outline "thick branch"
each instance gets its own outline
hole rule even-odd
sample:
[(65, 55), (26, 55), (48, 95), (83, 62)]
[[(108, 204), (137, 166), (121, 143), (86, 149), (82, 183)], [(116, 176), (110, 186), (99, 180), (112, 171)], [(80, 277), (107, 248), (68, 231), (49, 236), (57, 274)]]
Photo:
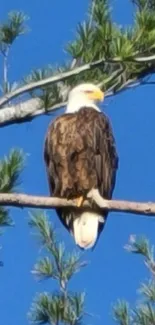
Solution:
[(11, 124), (24, 122), (29, 121), (38, 116), (43, 114), (47, 114), (56, 110), (66, 105), (66, 102), (59, 103), (54, 105), (50, 108), (48, 110), (43, 107), (42, 102), (39, 98), (33, 98), (26, 101), (20, 103), (13, 106), (11, 106), (0, 109), (0, 126), (10, 125)]
[[(40, 208), (51, 209), (61, 207), (75, 207), (77, 203), (73, 200), (69, 200), (52, 197), (34, 196), (23, 194), (14, 194), (0, 193), (0, 206), (8, 206), (24, 208), (24, 207), (35, 208)], [(155, 203), (147, 202), (149, 203), (133, 202), (128, 201), (108, 200), (104, 200), (100, 195), (97, 190), (91, 190), (88, 196), (88, 201), (85, 200), (84, 207), (90, 207), (90, 202), (94, 201), (101, 209), (110, 211), (121, 212), (131, 213), (151, 216), (155, 216)]]

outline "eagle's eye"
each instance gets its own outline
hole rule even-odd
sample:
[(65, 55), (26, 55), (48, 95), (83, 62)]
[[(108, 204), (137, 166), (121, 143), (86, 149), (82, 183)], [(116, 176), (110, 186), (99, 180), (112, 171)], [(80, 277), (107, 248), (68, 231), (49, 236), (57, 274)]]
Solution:
[(92, 90), (88, 90), (84, 91), (86, 94), (88, 94), (92, 93)]

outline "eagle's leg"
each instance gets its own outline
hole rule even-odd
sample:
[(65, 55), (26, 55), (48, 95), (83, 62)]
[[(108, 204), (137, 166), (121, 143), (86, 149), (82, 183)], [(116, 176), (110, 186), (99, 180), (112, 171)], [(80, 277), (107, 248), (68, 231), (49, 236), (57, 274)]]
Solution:
[(77, 207), (81, 207), (84, 201), (84, 197), (82, 196), (79, 197), (75, 199)]

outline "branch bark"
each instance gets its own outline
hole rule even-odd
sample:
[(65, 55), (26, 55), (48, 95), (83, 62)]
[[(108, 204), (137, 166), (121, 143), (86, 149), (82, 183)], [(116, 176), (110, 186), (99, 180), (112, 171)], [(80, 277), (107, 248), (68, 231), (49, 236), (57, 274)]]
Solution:
[[(12, 194), (4, 193), (0, 193), (0, 206), (8, 206), (22, 208), (26, 207), (33, 208), (48, 209), (52, 209), (60, 207), (76, 207), (76, 203), (75, 200), (68, 200), (60, 198), (54, 197), (35, 196), (23, 194), (18, 194), (16, 193)], [(102, 198), (97, 190), (91, 190), (88, 195), (88, 200), (84, 202), (83, 207), (91, 207), (91, 202), (95, 202), (102, 210), (106, 210), (116, 212), (121, 212), (138, 214), (142, 215), (155, 216), (155, 203), (147, 202), (148, 203), (114, 200), (106, 200)]]
[(0, 109), (0, 127), (16, 123), (20, 123), (28, 121), (30, 121), (36, 117), (40, 115), (47, 114), (56, 110), (66, 105), (66, 102), (59, 103), (55, 105), (54, 105), (50, 108), (48, 110), (43, 107), (42, 102), (39, 98), (33, 98), (24, 102), (11, 106)]

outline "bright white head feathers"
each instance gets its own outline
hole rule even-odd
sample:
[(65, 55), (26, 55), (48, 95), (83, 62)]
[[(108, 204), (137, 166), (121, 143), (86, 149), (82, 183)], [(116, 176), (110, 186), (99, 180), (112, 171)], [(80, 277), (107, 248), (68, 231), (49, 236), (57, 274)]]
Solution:
[(100, 88), (93, 84), (89, 83), (85, 83), (77, 86), (70, 91), (68, 98), (68, 102), (66, 110), (66, 113), (72, 113), (76, 112), (82, 108), (83, 107), (89, 107), (93, 108), (98, 111), (100, 111), (100, 109), (96, 106), (96, 102), (101, 101), (103, 101), (104, 97), (104, 93), (100, 90)]

